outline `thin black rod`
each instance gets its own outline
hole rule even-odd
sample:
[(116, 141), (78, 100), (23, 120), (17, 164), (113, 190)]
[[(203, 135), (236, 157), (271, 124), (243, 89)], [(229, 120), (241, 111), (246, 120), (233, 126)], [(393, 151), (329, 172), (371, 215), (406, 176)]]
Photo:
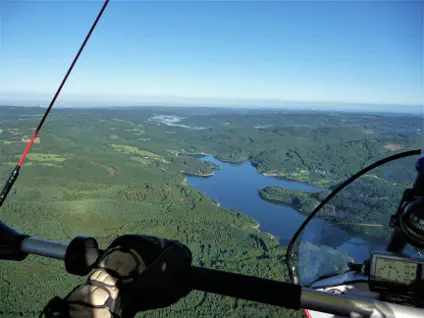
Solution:
[(109, 2), (109, 0), (105, 0), (105, 1), (94, 22), (91, 27), (78, 51), (66, 73), (54, 96), (40, 121), (31, 138), (20, 158), (16, 166), (9, 177), (0, 193), (0, 207), (1, 207), (10, 191), (13, 185), (17, 179), (19, 175), (19, 171), (23, 164), (27, 155), (31, 148), (36, 138), (53, 106), (55, 102), (67, 80), (80, 56), (84, 48)]

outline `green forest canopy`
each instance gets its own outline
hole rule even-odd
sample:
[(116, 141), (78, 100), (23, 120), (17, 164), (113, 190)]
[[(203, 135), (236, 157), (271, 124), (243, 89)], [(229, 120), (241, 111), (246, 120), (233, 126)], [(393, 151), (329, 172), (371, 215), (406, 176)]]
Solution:
[[(3, 221), (35, 237), (66, 242), (78, 235), (93, 235), (104, 248), (118, 235), (130, 233), (142, 233), (180, 240), (189, 246), (194, 253), (194, 264), (280, 280), (288, 280), (286, 268), (284, 264), (285, 248), (269, 235), (256, 230), (256, 221), (237, 211), (221, 208), (201, 192), (184, 185), (184, 173), (201, 175), (209, 174), (216, 168), (193, 157), (178, 155), (183, 154), (207, 153), (226, 161), (250, 160), (259, 172), (328, 187), (332, 186), (371, 162), (393, 153), (386, 145), (395, 145), (401, 150), (419, 148), (423, 141), (417, 130), (422, 124), (418, 118), (403, 116), (367, 116), (359, 114), (295, 113), (280, 111), (252, 111), (200, 109), (193, 115), (193, 108), (147, 108), (54, 109), (24, 165), (19, 179), (1, 211)], [(33, 316), (55, 295), (65, 296), (81, 279), (66, 274), (61, 262), (31, 256), (23, 262), (3, 262), (0, 268), (0, 293), (4, 296), (0, 305), (0, 314), (8, 317)], [(196, 317), (213, 313), (218, 316), (302, 316), (302, 313), (230, 298), (197, 292), (193, 293), (183, 301), (167, 309), (145, 313), (144, 316), (159, 316), (166, 314), (175, 317)], [(0, 180), (6, 180), (27, 142), (26, 136), (31, 135), (42, 110), (38, 108), (0, 107)], [(402, 184), (411, 180), (410, 160), (377, 171), (376, 176), (391, 183)], [(168, 126), (151, 118), (163, 115), (179, 116), (184, 127)]]

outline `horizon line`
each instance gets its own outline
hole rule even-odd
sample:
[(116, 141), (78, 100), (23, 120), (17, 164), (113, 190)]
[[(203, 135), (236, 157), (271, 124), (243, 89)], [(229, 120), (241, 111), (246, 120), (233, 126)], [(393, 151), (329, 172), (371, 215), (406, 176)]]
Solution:
[[(415, 101), (401, 102), (397, 101), (393, 102), (387, 101), (347, 101), (333, 100), (291, 99), (258, 97), (256, 98), (230, 97), (220, 96), (215, 97), (170, 95), (128, 95), (124, 96), (114, 95), (88, 95), (83, 93), (69, 92), (70, 93), (63, 92), (55, 103), (65, 104), (69, 103), (78, 104), (94, 104), (102, 106), (102, 103), (108, 104), (115, 103), (119, 106), (143, 106), (150, 104), (167, 104), (196, 103), (196, 106), (213, 106), (226, 105), (242, 106), (245, 104), (253, 105), (256, 103), (267, 103), (285, 107), (282, 103), (292, 103), (296, 104), (301, 103), (316, 105), (326, 104), (329, 105), (356, 105), (360, 106), (364, 105), (381, 106), (405, 106), (416, 107), (423, 106), (424, 101)], [(46, 92), (12, 91), (8, 92), (0, 90), (0, 103), (18, 103), (27, 105), (31, 104), (50, 103), (52, 95)], [(18, 97), (16, 96), (32, 96), (32, 98)]]
[[(126, 108), (124, 109), (133, 108), (156, 108), (154, 107), (163, 108), (215, 108), (222, 109), (245, 110), (281, 110), (296, 111), (341, 112), (365, 113), (395, 114), (414, 115), (420, 112), (424, 117), (424, 106), (417, 104), (401, 105), (403, 104), (374, 104), (362, 103), (364, 104), (346, 102), (342, 104), (348, 105), (379, 106), (398, 106), (421, 107), (421, 111), (406, 111), (403, 108), (402, 111), (377, 109), (357, 109), (338, 107), (340, 108), (326, 108), (322, 109), (303, 107), (300, 108), (284, 106), (273, 107), (265, 106), (245, 106), (237, 105), (239, 106), (229, 105), (168, 105), (164, 104), (152, 105), (117, 105), (109, 106), (105, 105), (91, 106), (73, 106), (55, 105), (54, 108), (67, 109), (111, 109)], [(47, 108), (47, 106), (33, 105), (26, 106), (24, 105), (10, 105), (0, 104), (0, 107), (11, 107), (34, 108)], [(326, 102), (314, 102), (315, 105)], [(302, 102), (300, 101), (292, 101), (295, 102)]]

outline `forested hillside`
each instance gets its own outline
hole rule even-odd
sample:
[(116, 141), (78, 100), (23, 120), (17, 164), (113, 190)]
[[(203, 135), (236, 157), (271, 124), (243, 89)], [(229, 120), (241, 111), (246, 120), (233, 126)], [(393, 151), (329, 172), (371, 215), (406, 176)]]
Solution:
[[(390, 236), (389, 226), (390, 216), (395, 214), (404, 190), (412, 185), (412, 182), (399, 183), (389, 182), (374, 175), (367, 175), (355, 181), (340, 192), (321, 209), (315, 217), (326, 220), (332, 224), (336, 224), (340, 227), (355, 235), (363, 234), (387, 240)], [(277, 186), (265, 187), (259, 191), (259, 195), (265, 200), (280, 204), (289, 205), (304, 215), (308, 216), (331, 191), (326, 191), (311, 193), (290, 190), (281, 188)]]
[[(422, 146), (420, 118), (354, 114), (298, 113), (270, 110), (259, 111), (196, 108), (142, 108), (54, 109), (29, 155), (18, 180), (1, 210), (1, 220), (35, 237), (67, 242), (77, 235), (93, 235), (104, 248), (118, 235), (130, 233), (141, 233), (181, 240), (193, 250), (195, 264), (220, 269), (282, 280), (288, 279), (284, 262), (285, 251), (271, 235), (257, 231), (257, 222), (238, 211), (222, 208), (204, 194), (185, 185), (185, 174), (209, 177), (218, 167), (183, 154), (211, 154), (220, 160), (233, 162), (250, 160), (258, 172), (328, 187), (333, 186), (366, 164), (396, 152)], [(0, 268), (0, 293), (3, 297), (0, 306), (0, 315), (9, 317), (34, 316), (55, 295), (63, 296), (81, 279), (67, 275), (61, 262), (31, 256), (22, 263), (3, 262)], [(203, 315), (227, 316), (278, 317), (302, 316), (301, 312), (294, 312), (250, 302), (193, 291), (184, 301), (167, 309), (145, 313), (144, 316), (197, 317)], [(5, 182), (32, 134), (43, 110), (39, 108), (0, 106), (0, 181)], [(410, 161), (404, 161), (390, 170), (380, 169), (375, 176), (399, 185), (411, 179)], [(349, 196), (349, 203), (353, 206), (359, 203)]]

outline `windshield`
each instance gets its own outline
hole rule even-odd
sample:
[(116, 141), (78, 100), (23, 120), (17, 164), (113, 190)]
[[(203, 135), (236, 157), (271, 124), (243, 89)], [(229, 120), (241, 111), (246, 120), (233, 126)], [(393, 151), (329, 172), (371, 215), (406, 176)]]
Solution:
[[(99, 21), (23, 163), (19, 177), (0, 209), (0, 220), (33, 237), (65, 243), (80, 235), (94, 237), (104, 250), (118, 235), (143, 234), (181, 241), (192, 250), (194, 265), (281, 281), (291, 281), (285, 262), (287, 247), (293, 235), (320, 199), (332, 188), (372, 162), (400, 152), (421, 148), (423, 144), (422, 97), (422, 2), (331, 1), (132, 1), (111, 0)], [(0, 1), (0, 191), (16, 166), (102, 5), (101, 1)], [(402, 190), (413, 178), (413, 163), (406, 161), (369, 174), (341, 193), (306, 229), (299, 242), (299, 264), (310, 281), (335, 269), (325, 267), (321, 257), (328, 254), (337, 271), (343, 271), (347, 260), (361, 261), (368, 253), (361, 239), (376, 245), (385, 244), (388, 218), (394, 211)], [(0, 317), (34, 317), (55, 296), (64, 297), (87, 278), (71, 276), (65, 270), (62, 262), (31, 255), (22, 262), (0, 262)], [(147, 317), (303, 317), (303, 313), (194, 290), (174, 306), (141, 314)]]
[[(401, 159), (370, 171), (346, 187), (321, 208), (306, 226), (294, 244), (292, 261), (295, 268), (294, 274), (300, 284), (307, 286), (322, 278), (343, 273), (349, 270), (348, 262), (362, 264), (371, 257), (371, 251), (385, 251), (389, 241), (392, 230), (389, 224), (391, 215), (395, 214), (399, 205), (403, 192), (407, 187), (411, 187), (415, 177), (414, 161), (417, 159), (413, 157)], [(309, 204), (310, 209), (316, 207), (330, 192), (325, 191), (318, 193), (291, 193), (291, 200), (295, 202), (301, 207)], [(418, 249), (408, 245), (405, 250), (407, 254), (420, 255)], [(397, 175), (393, 175), (393, 171), (397, 171)]]

